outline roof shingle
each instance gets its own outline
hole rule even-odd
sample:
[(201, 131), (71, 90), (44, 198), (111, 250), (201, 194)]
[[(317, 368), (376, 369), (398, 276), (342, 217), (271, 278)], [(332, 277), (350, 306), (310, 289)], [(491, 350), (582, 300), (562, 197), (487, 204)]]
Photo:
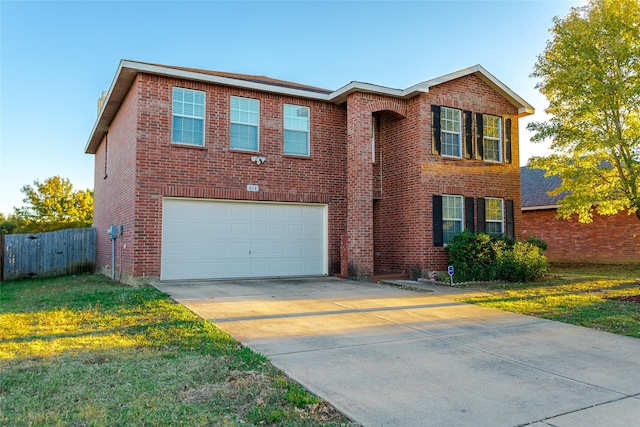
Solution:
[(522, 207), (553, 206), (558, 205), (558, 201), (564, 197), (565, 193), (555, 196), (549, 196), (547, 193), (559, 187), (561, 183), (561, 179), (557, 175), (545, 177), (545, 170), (530, 168), (525, 166), (520, 168), (521, 178), (521, 197)]

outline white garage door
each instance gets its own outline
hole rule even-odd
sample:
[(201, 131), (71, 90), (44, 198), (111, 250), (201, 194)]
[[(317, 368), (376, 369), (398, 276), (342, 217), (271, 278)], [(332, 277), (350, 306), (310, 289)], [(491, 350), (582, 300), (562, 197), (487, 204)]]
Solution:
[(327, 205), (312, 205), (289, 203), (262, 203), (201, 200), (166, 198), (163, 202), (161, 279), (163, 280), (318, 275), (327, 274)]

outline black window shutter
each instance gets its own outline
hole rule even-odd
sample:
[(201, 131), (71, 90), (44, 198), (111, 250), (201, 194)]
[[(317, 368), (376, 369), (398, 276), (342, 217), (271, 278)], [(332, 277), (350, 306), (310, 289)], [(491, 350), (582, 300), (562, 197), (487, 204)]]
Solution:
[(484, 158), (483, 150), (483, 115), (480, 113), (476, 113), (476, 134), (477, 132), (476, 148), (479, 160)]
[(511, 237), (515, 238), (514, 219), (514, 200), (506, 200), (505, 206), (506, 214), (506, 234)]
[(512, 120), (509, 118), (505, 120), (505, 159), (506, 163), (512, 163)]
[(476, 199), (477, 215), (476, 214), (477, 222), (477, 233), (483, 233), (486, 231), (485, 218), (485, 199), (483, 198)]
[(469, 197), (465, 197), (465, 229), (471, 232), (475, 232), (474, 217), (474, 199)]
[(441, 111), (440, 106), (433, 105), (431, 106), (432, 114), (432, 129), (433, 137), (432, 135), (433, 141), (433, 154), (439, 155), (441, 152), (441, 123), (440, 116)]
[(468, 159), (472, 158), (473, 154), (473, 142), (472, 119), (472, 111), (464, 111), (464, 124), (465, 152), (466, 150), (465, 157)]
[(433, 195), (433, 242), (434, 246), (443, 246), (443, 230), (442, 207), (442, 196), (438, 195)]

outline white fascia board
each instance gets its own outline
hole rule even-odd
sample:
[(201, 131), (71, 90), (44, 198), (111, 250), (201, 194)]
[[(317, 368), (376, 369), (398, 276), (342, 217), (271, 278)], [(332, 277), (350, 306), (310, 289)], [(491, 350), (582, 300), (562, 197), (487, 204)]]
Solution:
[[(118, 68), (101, 109), (98, 114), (98, 116), (90, 134), (90, 136), (85, 146), (85, 153), (91, 154), (95, 154), (95, 150), (99, 141), (95, 141), (101, 131), (102, 135), (107, 131), (113, 117), (107, 117), (105, 110), (113, 105), (112, 98), (117, 83), (122, 81), (121, 75), (124, 67), (124, 63), (129, 61), (120, 61)], [(133, 80), (127, 82), (127, 91)], [(120, 104), (122, 100), (118, 104), (118, 109)], [(126, 93), (122, 95), (124, 97)]]
[(435, 86), (452, 80), (472, 74), (475, 74), (482, 80), (507, 99), (515, 106), (518, 108), (518, 112), (520, 116), (530, 115), (535, 113), (535, 109), (527, 102), (489, 72), (479, 64), (474, 66), (470, 67), (451, 73), (429, 80), (422, 84), (428, 87)]
[(327, 101), (330, 95), (315, 92), (310, 90), (299, 89), (283, 87), (275, 85), (219, 76), (212, 75), (189, 71), (163, 67), (161, 66), (125, 61), (125, 66), (132, 63), (131, 67), (141, 72), (159, 75), (163, 75), (190, 80), (208, 82), (227, 86), (238, 87), (260, 91), (276, 93), (293, 96), (313, 99)]
[(398, 97), (402, 97), (402, 90), (360, 82), (356, 82), (354, 81), (338, 89), (330, 94), (330, 100), (336, 103), (344, 102), (349, 94), (355, 92), (360, 92), (375, 93)]
[(558, 209), (559, 205), (555, 204), (557, 205), (549, 205), (533, 206), (521, 207), (521, 211), (526, 211), (545, 210)]
[(337, 104), (345, 102), (348, 95), (355, 92), (360, 92), (380, 94), (398, 98), (410, 98), (420, 93), (424, 93), (428, 92), (428, 87), (425, 87), (422, 83), (415, 85), (403, 90), (397, 89), (361, 82), (352, 82), (329, 94), (329, 100)]

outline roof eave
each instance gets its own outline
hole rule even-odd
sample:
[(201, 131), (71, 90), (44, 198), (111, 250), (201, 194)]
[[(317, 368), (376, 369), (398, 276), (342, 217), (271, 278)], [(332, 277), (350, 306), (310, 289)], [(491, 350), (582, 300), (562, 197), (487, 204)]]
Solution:
[(158, 65), (122, 60), (107, 95), (106, 101), (97, 118), (85, 148), (85, 153), (94, 154), (137, 76), (140, 72), (195, 81), (199, 81), (266, 92), (275, 93), (341, 104), (345, 102), (350, 94), (356, 92), (375, 93), (400, 98), (407, 99), (429, 91), (431, 87), (468, 75), (474, 74), (499, 93), (512, 104), (518, 108), (518, 117), (523, 117), (535, 113), (534, 108), (482, 67), (478, 65), (461, 70), (420, 83), (403, 90), (359, 82), (352, 82), (333, 92), (325, 94), (303, 89), (285, 87), (263, 83), (201, 73)]
[(339, 105), (346, 102), (348, 96), (352, 93), (358, 92), (365, 93), (372, 93), (390, 96), (393, 97), (407, 99), (416, 96), (419, 94), (428, 92), (428, 88), (422, 84), (415, 85), (403, 90), (397, 89), (361, 82), (352, 82), (329, 94), (329, 101)]
[(438, 85), (459, 78), (474, 74), (493, 89), (506, 99), (513, 105), (518, 108), (518, 117), (522, 117), (534, 114), (536, 109), (532, 106), (489, 72), (485, 68), (478, 64), (455, 72), (426, 81), (423, 85), (430, 87)]
[(137, 71), (132, 72), (132, 70), (124, 66), (126, 61), (121, 61), (113, 81), (107, 93), (106, 100), (98, 114), (98, 117), (94, 125), (89, 138), (85, 147), (85, 153), (90, 154), (95, 154), (100, 142), (107, 131), (111, 123), (137, 75)]
[(85, 153), (94, 155), (101, 140), (108, 129), (138, 73), (146, 73), (184, 79), (188, 80), (205, 82), (266, 92), (275, 93), (324, 101), (328, 101), (330, 95), (302, 89), (291, 88), (225, 77), (206, 74), (149, 64), (123, 60), (119, 65), (116, 75), (108, 92), (106, 101), (91, 132), (90, 137), (85, 147)]
[(521, 211), (528, 211), (541, 210), (545, 210), (558, 209), (560, 205), (555, 204), (553, 205), (549, 205), (529, 206), (523, 206), (521, 207)]

